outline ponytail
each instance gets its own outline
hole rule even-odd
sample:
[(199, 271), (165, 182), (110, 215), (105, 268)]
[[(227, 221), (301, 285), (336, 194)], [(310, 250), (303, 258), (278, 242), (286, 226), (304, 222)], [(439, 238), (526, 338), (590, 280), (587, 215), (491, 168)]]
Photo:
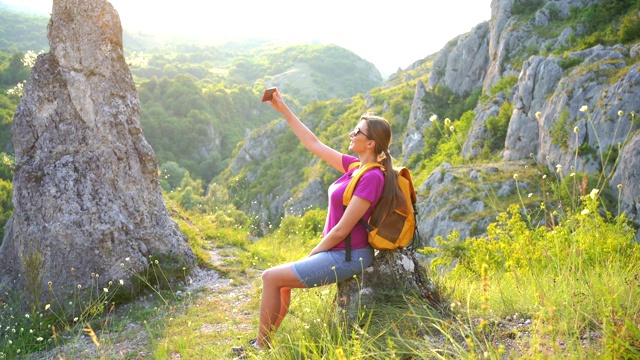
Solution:
[(370, 221), (372, 226), (377, 227), (387, 215), (394, 211), (395, 208), (399, 206), (406, 208), (407, 204), (402, 193), (397, 185), (397, 174), (395, 170), (394, 172), (392, 159), (387, 149), (382, 152), (383, 157), (380, 162), (383, 167), (385, 180), (382, 195), (371, 216)]
[(377, 227), (387, 215), (391, 213), (398, 207), (402, 207), (406, 209), (408, 205), (400, 189), (397, 185), (397, 174), (393, 168), (393, 160), (388, 150), (391, 143), (391, 127), (388, 121), (381, 117), (370, 115), (362, 115), (361, 120), (366, 120), (369, 137), (375, 141), (376, 145), (375, 153), (378, 154), (378, 162), (382, 165), (385, 179), (382, 194), (380, 199), (373, 211), (369, 221), (372, 226)]

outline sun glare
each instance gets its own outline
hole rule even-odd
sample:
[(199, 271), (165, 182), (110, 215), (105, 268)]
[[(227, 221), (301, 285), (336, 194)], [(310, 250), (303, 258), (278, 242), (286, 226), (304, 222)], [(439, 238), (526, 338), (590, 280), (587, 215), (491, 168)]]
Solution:
[[(318, 42), (324, 44), (336, 44), (352, 51), (374, 64), (383, 72), (394, 72), (399, 67), (405, 67), (439, 50), (451, 39), (470, 30), (476, 25), (489, 19), (491, 0), (451, 0), (446, 2), (431, 0), (417, 2), (410, 0), (399, 0), (389, 4), (358, 0), (349, 1), (331, 0), (310, 3), (293, 0), (281, 0), (274, 2), (247, 0), (220, 2), (205, 2), (198, 0), (110, 0), (119, 14), (124, 28), (133, 31), (164, 34), (178, 34), (196, 36), (201, 39), (265, 38), (293, 42)], [(0, 0), (7, 4), (38, 11), (45, 14), (51, 12), (52, 0)]]

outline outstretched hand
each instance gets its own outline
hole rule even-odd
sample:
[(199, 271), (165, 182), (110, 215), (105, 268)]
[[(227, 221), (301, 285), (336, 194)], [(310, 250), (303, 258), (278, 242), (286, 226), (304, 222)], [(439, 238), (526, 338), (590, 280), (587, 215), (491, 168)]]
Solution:
[(282, 113), (283, 110), (287, 108), (287, 107), (278, 90), (276, 89), (273, 94), (272, 98), (271, 99), (267, 101), (275, 110), (281, 113)]

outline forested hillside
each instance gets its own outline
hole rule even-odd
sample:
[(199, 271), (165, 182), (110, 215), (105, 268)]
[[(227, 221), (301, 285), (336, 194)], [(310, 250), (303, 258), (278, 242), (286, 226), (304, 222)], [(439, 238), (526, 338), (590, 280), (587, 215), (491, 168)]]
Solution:
[[(125, 28), (124, 40), (126, 56), (139, 91), (142, 112), (141, 121), (145, 137), (153, 148), (159, 161), (163, 187), (169, 192), (179, 188), (185, 174), (195, 181), (200, 181), (200, 192), (204, 191), (211, 180), (227, 167), (233, 151), (249, 132), (272, 121), (275, 115), (259, 101), (262, 89), (276, 85), (290, 96), (292, 106), (299, 109), (312, 102), (347, 97), (366, 92), (382, 83), (381, 75), (374, 66), (346, 49), (331, 45), (304, 44), (294, 45), (256, 40), (213, 45), (168, 37), (152, 37), (145, 34), (128, 32)], [(16, 12), (4, 6), (0, 10), (0, 96), (0, 148), (6, 155), (10, 166), (12, 151), (10, 127), (13, 116), (37, 53), (49, 50), (46, 35), (47, 18)], [(10, 181), (10, 171), (5, 169), (5, 180)]]

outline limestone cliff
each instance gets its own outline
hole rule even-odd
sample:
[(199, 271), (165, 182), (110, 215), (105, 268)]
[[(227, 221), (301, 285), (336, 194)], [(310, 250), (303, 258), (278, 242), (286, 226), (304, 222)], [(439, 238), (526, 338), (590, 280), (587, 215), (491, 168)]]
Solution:
[[(554, 172), (559, 164), (568, 174), (572, 171), (584, 171), (591, 174), (605, 170), (605, 174), (614, 176), (608, 186), (617, 194), (619, 184), (622, 188), (621, 203), (630, 218), (638, 218), (640, 192), (634, 156), (637, 152), (637, 117), (640, 95), (640, 80), (638, 59), (640, 45), (595, 46), (585, 50), (559, 55), (537, 55), (567, 48), (572, 35), (580, 36), (584, 28), (567, 26), (555, 36), (541, 36), (546, 32), (536, 31), (554, 21), (567, 17), (572, 7), (583, 8), (598, 1), (567, 0), (547, 1), (530, 17), (525, 19), (513, 13), (514, 0), (493, 0), (492, 5), (492, 18), (451, 42), (438, 53), (429, 77), (428, 90), (441, 83), (459, 94), (467, 93), (481, 86), (485, 94), (505, 76), (518, 75), (517, 83), (511, 92), (498, 94), (479, 104), (474, 110), (476, 118), (463, 146), (462, 156), (471, 160), (479, 156), (490, 135), (486, 125), (488, 119), (498, 114), (499, 107), (506, 101), (514, 105), (509, 123), (502, 156), (505, 162), (494, 164), (498, 168), (509, 167), (508, 162), (531, 159)], [(424, 233), (446, 236), (446, 231), (433, 231), (438, 228), (459, 229), (466, 235), (475, 224), (460, 224), (439, 211), (424, 218)], [(432, 114), (425, 114), (422, 108), (414, 105), (411, 115), (416, 129), (407, 129), (405, 150), (413, 151), (414, 138), (420, 138), (420, 128)], [(415, 103), (424, 102), (424, 94), (417, 86)], [(444, 201), (441, 196), (435, 200), (427, 190), (427, 198), (440, 203)], [(512, 59), (523, 59), (522, 67), (518, 66)], [(615, 154), (620, 151), (620, 160), (615, 167)], [(412, 153), (403, 153), (405, 160)], [(436, 213), (439, 221), (432, 221)]]
[[(140, 109), (137, 92), (123, 54), (121, 24), (117, 13), (108, 1), (54, 0), (48, 31), (51, 52), (38, 57), (14, 119), (12, 133), (15, 147), (14, 208), (0, 251), (0, 280), (4, 286), (19, 287), (29, 282), (33, 288), (40, 288), (46, 297), (49, 281), (58, 297), (70, 293), (79, 285), (84, 288), (97, 279), (99, 288), (106, 287), (109, 281), (124, 280), (125, 287), (131, 287), (132, 274), (121, 268), (123, 262), (133, 271), (143, 271), (152, 254), (181, 267), (194, 265), (195, 258), (177, 224), (170, 218), (163, 199), (158, 179), (156, 157), (144, 137), (139, 123)], [(29, 301), (45, 301), (45, 298), (31, 298), (26, 294)]]

